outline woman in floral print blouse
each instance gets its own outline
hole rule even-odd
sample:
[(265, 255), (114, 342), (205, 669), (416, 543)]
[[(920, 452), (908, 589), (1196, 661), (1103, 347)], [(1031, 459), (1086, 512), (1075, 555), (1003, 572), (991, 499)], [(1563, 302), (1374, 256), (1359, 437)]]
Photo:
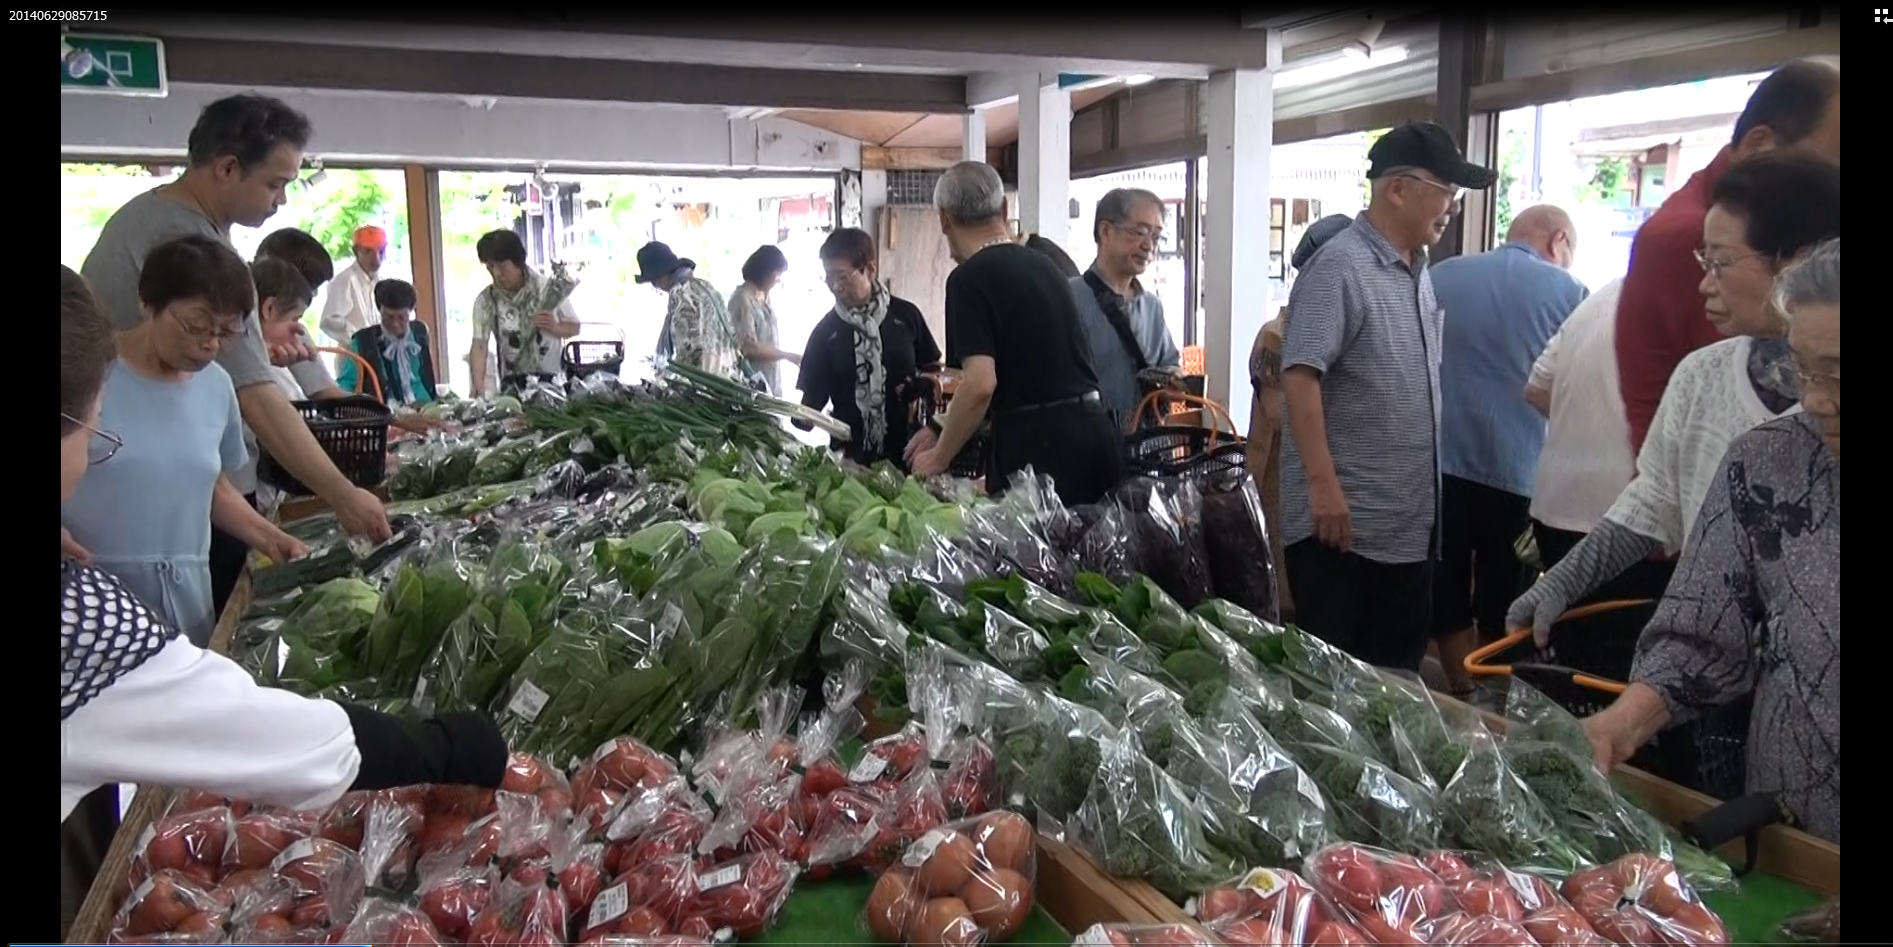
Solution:
[(1584, 721), (1602, 767), (1618, 765), (1661, 730), (1751, 697), (1754, 703), (1748, 740), (1747, 793), (1772, 795), (1803, 830), (1836, 843), (1840, 842), (1840, 321), (1839, 238), (1817, 247), (1779, 277), (1779, 309), (1790, 318), (1789, 344), (1801, 382), (1803, 412), (1760, 424), (1731, 443), (1663, 600), (1641, 637), (1628, 688), (1609, 708)]

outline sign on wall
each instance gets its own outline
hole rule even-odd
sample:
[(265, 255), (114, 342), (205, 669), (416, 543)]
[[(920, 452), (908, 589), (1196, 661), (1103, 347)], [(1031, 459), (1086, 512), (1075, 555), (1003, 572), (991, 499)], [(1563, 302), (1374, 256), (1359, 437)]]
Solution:
[(151, 38), (74, 33), (62, 34), (62, 57), (61, 92), (160, 97), (166, 96), (168, 86), (162, 40)]

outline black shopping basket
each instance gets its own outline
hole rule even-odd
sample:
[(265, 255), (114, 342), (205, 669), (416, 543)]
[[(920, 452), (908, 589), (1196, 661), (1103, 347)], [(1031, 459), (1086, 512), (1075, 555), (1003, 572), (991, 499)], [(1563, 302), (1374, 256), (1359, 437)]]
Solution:
[(622, 330), (611, 323), (590, 322), (581, 324), (607, 326), (618, 338), (601, 340), (571, 340), (566, 343), (561, 353), (561, 362), (569, 387), (595, 374), (618, 374), (624, 362), (626, 350)]
[[(1127, 475), (1160, 478), (1185, 478), (1203, 482), (1215, 480), (1246, 468), (1246, 442), (1236, 431), (1233, 421), (1222, 406), (1206, 398), (1178, 391), (1158, 391), (1147, 394), (1126, 422), (1125, 463)], [(1165, 399), (1198, 406), (1203, 416), (1200, 425), (1160, 423), (1167, 418), (1160, 414), (1160, 405)], [(1141, 421), (1147, 416), (1154, 417), (1158, 423), (1143, 425)]]
[[(1514, 629), (1497, 641), (1473, 651), (1464, 661), (1468, 673), (1476, 677), (1508, 677), (1523, 681), (1580, 718), (1602, 711), (1625, 690), (1640, 632), (1658, 603), (1652, 599), (1600, 601), (1571, 609), (1554, 621), (1546, 648), (1538, 649), (1530, 629)], [(1722, 800), (1735, 799), (1745, 794), (1749, 706), (1745, 703), (1709, 713), (1691, 723), (1663, 732), (1632, 757), (1630, 764), (1668, 780)]]
[[(990, 445), (990, 422), (982, 422), (980, 427), (949, 463), (948, 474), (958, 479), (981, 480), (987, 475), (987, 455)], [(916, 379), (919, 389), (914, 415), (917, 425), (931, 420), (944, 424), (943, 403), (939, 380), (923, 376)]]
[[(301, 413), (310, 431), (339, 471), (356, 487), (371, 488), (380, 485), (386, 477), (388, 430), (393, 413), (378, 400), (360, 394), (334, 399), (293, 402), (293, 406)], [(308, 496), (314, 493), (274, 460), (268, 451), (259, 445), (258, 480), (289, 495)]]

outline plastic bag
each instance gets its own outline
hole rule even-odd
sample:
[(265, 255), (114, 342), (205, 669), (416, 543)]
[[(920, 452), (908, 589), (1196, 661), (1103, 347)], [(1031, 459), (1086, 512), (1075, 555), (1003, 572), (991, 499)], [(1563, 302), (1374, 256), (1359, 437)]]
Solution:
[(424, 542), (399, 565), (384, 587), (374, 617), (356, 648), (342, 641), (340, 654), (353, 655), (361, 677), (375, 682), (374, 695), (385, 698), (412, 699), (418, 679), (452, 623), (465, 610), (472, 598), (474, 576), (453, 542)]
[(1236, 947), (1328, 947), (1332, 945), (1365, 945), (1370, 943), (1355, 924), (1300, 876), (1285, 870), (1258, 868), (1248, 872), (1234, 882), (1208, 889), (1186, 906), (1197, 919), (1208, 926), (1223, 943)]
[(1420, 851), (1439, 846), (1444, 834), (1437, 796), (1432, 790), (1405, 777), (1377, 759), (1320, 744), (1290, 744), (1290, 751), (1318, 786), (1327, 805), (1333, 831), (1341, 838), (1401, 851)]
[(570, 783), (573, 813), (597, 831), (605, 831), (626, 799), (666, 785), (680, 776), (676, 766), (668, 757), (629, 737), (616, 737), (598, 745), (575, 771)]
[(1144, 557), (1138, 572), (1147, 576), (1185, 607), (1193, 607), (1213, 596), (1210, 572), (1210, 556), (1204, 533), (1202, 496), (1193, 482), (1183, 479), (1159, 479), (1135, 477), (1113, 490), (1113, 500), (1126, 508), (1132, 526), (1140, 536)]
[(684, 908), (697, 893), (699, 859), (689, 853), (661, 857), (626, 865), (622, 873), (599, 892), (579, 926), (583, 938), (618, 936), (656, 936), (679, 931), (684, 921)]
[(299, 915), (312, 924), (329, 924), (353, 916), (366, 891), (367, 876), (362, 858), (355, 852), (327, 839), (309, 838), (298, 841), (282, 851), (271, 864), (268, 872), (290, 883), (297, 899)]
[(1046, 524), (1061, 520), (1067, 514), (1048, 478), (1036, 476), (1029, 468), (1014, 475), (1011, 487), (998, 500), (967, 511), (967, 537), (980, 547), (983, 554), (995, 562), (1000, 573), (1020, 575), (1038, 585), (1059, 592), (1070, 591), (1073, 572), (1071, 560), (1047, 540), (1044, 531)]
[(154, 943), (213, 944), (222, 942), (227, 910), (207, 889), (179, 871), (162, 868), (136, 887), (117, 912), (108, 942), (122, 944)]
[(1229, 855), (1215, 849), (1208, 841), (1204, 816), (1193, 804), (1188, 790), (1146, 758), (1133, 740), (1108, 731), (1098, 738), (1098, 763), (1086, 797), (1073, 820), (1072, 831), (1076, 841), (1091, 852), (1107, 874), (1144, 879), (1175, 898), (1232, 874), (1238, 867)]
[(1783, 937), (1800, 942), (1841, 943), (1840, 924), (1840, 896), (1835, 896), (1814, 909), (1791, 917), (1783, 923), (1780, 932)]
[(1072, 941), (1073, 947), (1218, 947), (1218, 942), (1190, 925), (1176, 924), (1095, 924), (1080, 932)]
[(727, 929), (738, 939), (752, 939), (761, 935), (773, 921), (787, 899), (799, 874), (797, 866), (772, 852), (765, 851), (739, 857), (699, 873), (695, 880), (695, 893), (683, 906), (680, 927), (693, 919), (702, 921), (713, 931)]
[[(170, 870), (205, 886), (215, 884), (225, 873), (226, 863), (232, 861), (236, 816), (228, 805), (203, 805), (211, 800), (201, 799), (186, 805), (174, 805), (166, 815), (144, 829), (133, 847), (127, 883), (134, 886), (161, 871)], [(268, 864), (266, 859), (256, 868)]]
[(561, 890), (545, 883), (544, 879), (505, 879), (498, 885), (490, 903), (474, 917), (467, 939), (467, 944), (491, 947), (562, 947), (566, 942), (567, 903)]
[(1341, 844), (1318, 851), (1305, 862), (1304, 873), (1316, 890), (1346, 912), (1371, 940), (1382, 944), (1416, 944), (1429, 942), (1430, 935), (1440, 922), (1458, 913), (1458, 906), (1442, 881), (1414, 857), (1367, 846)]
[(422, 879), (417, 890), (417, 907), (430, 921), (437, 931), (451, 941), (464, 943), (471, 933), (474, 920), (491, 905), (499, 882), (499, 874), (493, 866), (485, 865), (477, 867), (448, 866), (437, 874)]
[(1470, 746), (1460, 770), (1439, 796), (1449, 833), (1461, 847), (1489, 855), (1518, 870), (1565, 876), (1587, 864), (1582, 852), (1566, 836), (1541, 799), (1511, 770), (1492, 735), (1482, 729), (1473, 732)]
[[(1444, 787), (1458, 772), (1468, 753), (1468, 738), (1454, 731), (1427, 688), (1417, 680), (1394, 674), (1376, 674), (1372, 678), (1348, 680), (1334, 690), (1335, 709), (1356, 723), (1372, 741), (1382, 758), (1410, 779), (1436, 789)], [(1483, 725), (1475, 720), (1461, 719), (1462, 726), (1483, 730)]]
[(425, 814), (419, 805), (409, 806), (391, 797), (377, 794), (366, 806), (362, 840), (358, 848), (362, 879), (367, 887), (397, 890), (405, 887), (415, 866), (418, 855), (411, 840), (424, 824)]
[(415, 687), (415, 704), (435, 710), (495, 710), (515, 670), (549, 633), (570, 571), (557, 556), (547, 554), (526, 540), (514, 538), (501, 544), (475, 581), (470, 603), (450, 624)]
[(1484, 856), (1433, 850), (1421, 856), (1421, 861), (1445, 883), (1465, 915), (1475, 919), (1488, 919), (1512, 926), (1497, 929), (1491, 924), (1459, 924), (1450, 932), (1455, 943), (1495, 943), (1492, 938), (1508, 936), (1521, 929), (1530, 939), (1544, 945), (1571, 945), (1575, 947), (1603, 947), (1606, 943), (1548, 881), (1537, 876), (1513, 871)]
[(925, 834), (904, 852), (898, 864), (881, 877), (865, 908), (864, 920), (870, 933), (883, 942), (928, 944), (1003, 942), (1015, 936), (1032, 911), (1036, 873), (1035, 840), (1031, 825), (1022, 816), (1004, 811), (944, 825)]
[(569, 914), (568, 922), (578, 922), (586, 917), (603, 887), (606, 876), (604, 866), (604, 843), (589, 840), (590, 834), (585, 824), (576, 822), (555, 829), (551, 853), (551, 867), (556, 885), (564, 896)]
[(1142, 564), (1149, 557), (1144, 547), (1143, 534), (1135, 527), (1133, 515), (1121, 504), (1106, 502), (1082, 511), (1074, 511), (1086, 525), (1075, 546), (1074, 555), (1078, 565), (1083, 570), (1101, 575), (1114, 583), (1123, 584), (1140, 575)]
[(1262, 505), (1255, 482), (1247, 472), (1234, 472), (1229, 476), (1215, 478), (1202, 489), (1202, 531), (1214, 594), (1271, 622), (1279, 621), (1279, 595), (1269, 534)]
[(328, 913), (326, 901), (316, 902), (297, 898), (292, 884), (280, 878), (260, 872), (234, 874), (213, 896), (230, 906), (230, 929), (232, 941), (248, 944), (325, 944), (330, 933), (326, 926)]
[(1677, 872), (1672, 862), (1651, 855), (1633, 854), (1604, 865), (1579, 872), (1566, 879), (1560, 891), (1601, 936), (1620, 945), (1660, 943), (1676, 947), (1697, 947), (1730, 943), (1727, 928)]

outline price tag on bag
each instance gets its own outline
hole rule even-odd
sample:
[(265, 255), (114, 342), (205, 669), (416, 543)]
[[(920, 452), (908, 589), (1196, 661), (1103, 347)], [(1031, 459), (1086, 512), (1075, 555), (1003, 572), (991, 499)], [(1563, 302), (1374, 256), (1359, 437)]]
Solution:
[(550, 695), (529, 681), (522, 681), (507, 706), (508, 711), (530, 722), (536, 719), (550, 699)]
[(1268, 868), (1258, 868), (1251, 871), (1243, 878), (1237, 887), (1251, 891), (1265, 898), (1274, 895), (1284, 887), (1284, 882), (1280, 874)]
[(742, 864), (731, 864), (697, 877), (699, 891), (708, 891), (735, 883), (742, 878), (743, 868)]
[(859, 783), (870, 782), (876, 779), (886, 770), (888, 763), (884, 758), (872, 753), (867, 753), (859, 760), (849, 772), (847, 777), (850, 782)]
[(284, 868), (293, 863), (310, 856), (315, 853), (315, 844), (313, 839), (302, 839), (292, 844), (280, 852), (271, 863), (269, 869), (271, 874), (279, 874)]
[(628, 912), (628, 887), (626, 883), (621, 882), (599, 893), (594, 901), (588, 917), (587, 929), (596, 928), (616, 920)]

